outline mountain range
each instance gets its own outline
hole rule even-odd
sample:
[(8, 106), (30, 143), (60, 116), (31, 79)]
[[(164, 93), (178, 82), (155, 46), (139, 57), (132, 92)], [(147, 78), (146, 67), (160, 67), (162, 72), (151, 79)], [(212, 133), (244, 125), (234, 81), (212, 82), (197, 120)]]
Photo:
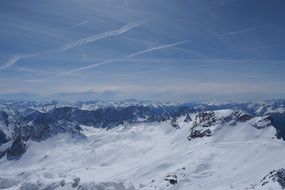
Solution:
[(91, 189), (142, 190), (157, 189), (162, 190), (169, 189), (202, 190), (206, 189), (223, 190), (245, 190), (256, 189), (260, 190), (285, 189), (285, 164), (282, 158), (285, 156), (285, 99), (252, 102), (248, 101), (225, 101), (186, 103), (158, 102), (133, 100), (117, 101), (88, 101), (71, 103), (58, 101), (28, 101), (0, 100), (0, 188), (9, 190), (16, 189)]

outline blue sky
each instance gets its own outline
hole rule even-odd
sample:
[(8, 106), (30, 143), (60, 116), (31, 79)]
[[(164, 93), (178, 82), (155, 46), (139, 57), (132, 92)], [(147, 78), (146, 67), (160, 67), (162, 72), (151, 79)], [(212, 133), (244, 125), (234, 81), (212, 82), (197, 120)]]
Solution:
[(118, 99), (132, 98), (145, 99), (183, 100), (206, 99), (235, 98), (274, 98), (285, 97), (285, 11), (285, 0), (142, 0), (47, 0), (43, 1), (31, 0), (2, 0), (0, 6), (0, 94), (23, 93), (37, 94), (42, 96), (57, 97), (53, 94), (74, 94), (79, 93), (97, 98)]

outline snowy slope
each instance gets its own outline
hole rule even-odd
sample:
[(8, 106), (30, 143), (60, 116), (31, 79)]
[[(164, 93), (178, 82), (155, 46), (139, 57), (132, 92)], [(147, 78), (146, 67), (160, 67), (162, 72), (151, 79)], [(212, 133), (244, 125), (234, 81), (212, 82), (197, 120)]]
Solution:
[[(6, 171), (0, 173), (0, 189), (74, 189), (138, 189), (147, 190), (156, 189), (215, 190), (267, 189), (282, 189), (279, 183), (272, 180), (265, 185), (260, 185), (259, 181), (271, 171), (285, 167), (285, 163), (283, 159), (285, 155), (285, 141), (275, 138), (276, 130), (263, 116), (245, 117), (243, 112), (237, 112), (231, 109), (213, 111), (209, 114), (200, 114), (199, 119), (195, 119), (199, 113), (190, 114), (191, 121), (185, 119), (187, 115), (177, 118), (176, 122), (181, 129), (173, 127), (171, 120), (155, 122), (124, 124), (109, 129), (95, 128), (91, 126), (81, 125), (82, 133), (88, 138), (84, 139), (75, 139), (68, 133), (60, 133), (43, 141), (28, 141), (28, 148), (25, 154), (18, 160), (8, 160), (4, 156), (0, 161), (0, 171)], [(197, 130), (209, 129), (212, 135), (187, 140), (193, 128)], [(214, 117), (206, 124), (201, 115), (207, 119)], [(240, 122), (240, 118), (245, 119)], [(173, 179), (172, 184), (169, 179)]]

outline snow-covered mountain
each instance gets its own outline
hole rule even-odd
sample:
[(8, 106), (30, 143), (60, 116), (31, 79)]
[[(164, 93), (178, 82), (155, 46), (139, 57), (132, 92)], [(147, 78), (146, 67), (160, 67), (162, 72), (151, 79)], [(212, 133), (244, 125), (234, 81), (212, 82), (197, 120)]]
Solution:
[(166, 189), (205, 190), (211, 189), (216, 190), (281, 189), (285, 188), (285, 163), (282, 159), (285, 155), (285, 123), (284, 100), (274, 100), (258, 102), (224, 102), (180, 103), (154, 102), (129, 100), (116, 102), (93, 101), (73, 103), (55, 102), (30, 102), (0, 101), (0, 189), (99, 189), (134, 190)]

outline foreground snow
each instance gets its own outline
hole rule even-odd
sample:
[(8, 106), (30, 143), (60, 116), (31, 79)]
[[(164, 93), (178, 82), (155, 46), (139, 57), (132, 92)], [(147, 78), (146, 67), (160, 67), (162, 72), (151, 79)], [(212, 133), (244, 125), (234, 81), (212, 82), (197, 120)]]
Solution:
[[(81, 126), (87, 139), (75, 140), (68, 134), (59, 134), (41, 142), (29, 141), (29, 147), (26, 153), (18, 160), (7, 161), (4, 156), (0, 161), (0, 189), (69, 189), (73, 188), (84, 189), (140, 189), (144, 190), (153, 189), (205, 190), (254, 189), (282, 189), (278, 183), (269, 181), (266, 185), (260, 185), (259, 181), (271, 171), (285, 166), (283, 159), (285, 155), (285, 142), (275, 138), (276, 130), (271, 125), (260, 129), (251, 126), (262, 118), (254, 118), (244, 122), (240, 122), (235, 125), (219, 124), (212, 126), (212, 136), (188, 140), (189, 131), (193, 124), (195, 115), (193, 113), (191, 122), (184, 122), (185, 116), (178, 119), (179, 129), (174, 128), (169, 121), (126, 125), (122, 125), (108, 130), (104, 129), (97, 129), (90, 126)], [(230, 109), (214, 112), (217, 118), (231, 113)], [(172, 184), (165, 180), (168, 175), (177, 177), (178, 183)]]

